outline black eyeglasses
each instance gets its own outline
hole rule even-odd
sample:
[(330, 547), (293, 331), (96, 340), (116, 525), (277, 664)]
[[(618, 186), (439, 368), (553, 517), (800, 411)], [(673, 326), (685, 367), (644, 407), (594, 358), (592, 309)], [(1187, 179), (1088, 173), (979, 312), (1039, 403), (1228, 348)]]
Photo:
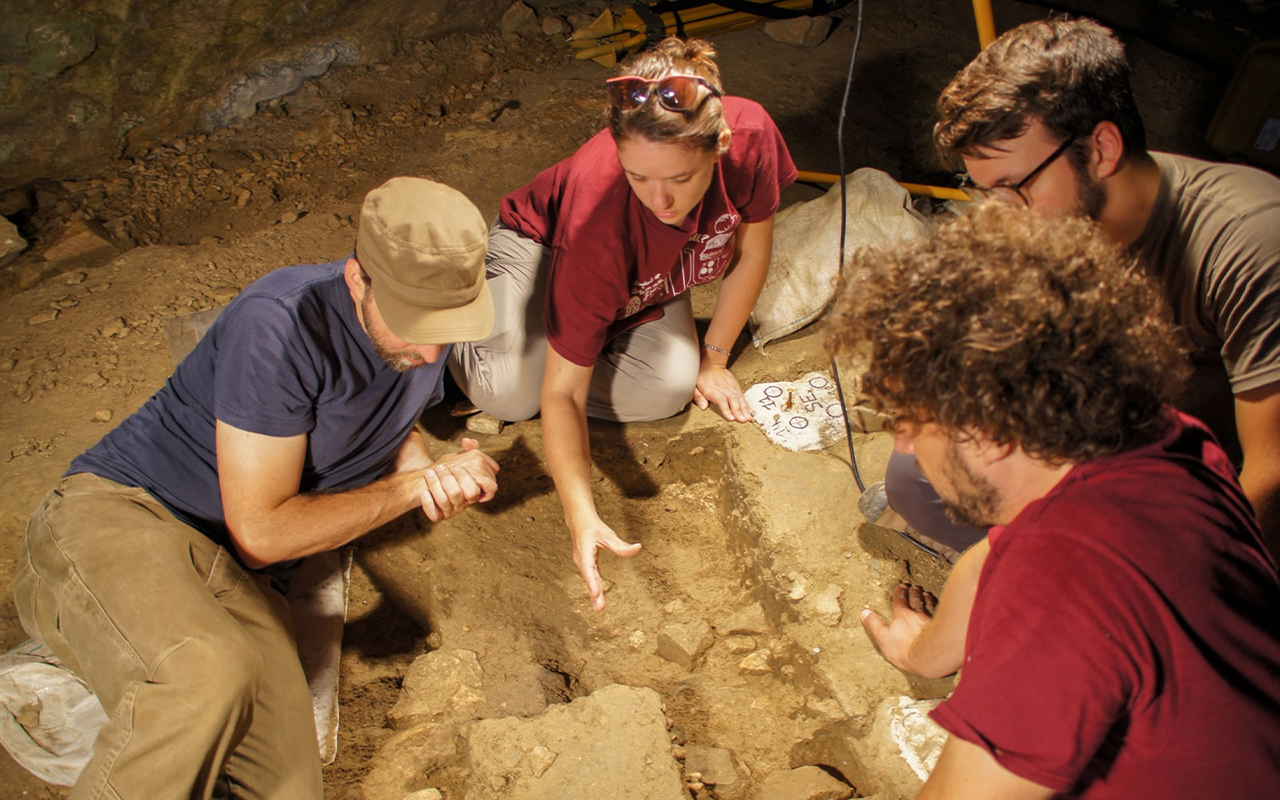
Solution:
[(709, 95), (719, 97), (723, 94), (702, 77), (683, 75), (672, 75), (658, 80), (649, 80), (636, 76), (623, 76), (606, 79), (605, 86), (611, 102), (622, 111), (629, 111), (642, 106), (652, 95), (664, 109), (677, 112), (694, 112)]
[(987, 187), (978, 186), (967, 173), (961, 176), (960, 188), (974, 200), (997, 199), (1007, 202), (1018, 203), (1028, 207), (1032, 204), (1023, 189), (1043, 171), (1066, 152), (1069, 147), (1076, 142), (1076, 138), (1072, 137), (1063, 142), (1058, 148), (1022, 179), (1014, 184), (1002, 183)]

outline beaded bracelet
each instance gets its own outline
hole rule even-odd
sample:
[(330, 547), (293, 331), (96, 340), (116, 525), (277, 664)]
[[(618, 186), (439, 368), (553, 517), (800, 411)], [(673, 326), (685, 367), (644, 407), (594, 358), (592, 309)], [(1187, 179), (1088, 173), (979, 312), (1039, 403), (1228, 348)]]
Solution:
[(726, 357), (731, 356), (731, 353), (727, 350), (709, 343), (703, 341), (702, 347), (711, 351), (725, 355)]

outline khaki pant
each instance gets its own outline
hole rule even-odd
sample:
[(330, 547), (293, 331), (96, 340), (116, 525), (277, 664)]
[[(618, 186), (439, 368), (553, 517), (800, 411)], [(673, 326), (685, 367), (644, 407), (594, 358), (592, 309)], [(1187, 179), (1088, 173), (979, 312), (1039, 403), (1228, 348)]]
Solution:
[[(486, 273), (495, 305), (495, 326), (488, 340), (455, 344), (448, 364), (452, 376), (474, 405), (501, 419), (518, 422), (539, 413), (547, 344), (543, 315), (550, 249), (495, 222), (491, 228)], [(662, 305), (663, 318), (630, 329), (607, 344), (594, 366), (587, 406), (588, 417), (620, 422), (664, 419), (680, 412), (691, 400), (701, 357), (688, 291)]]
[(175, 518), (149, 494), (87, 473), (65, 477), (31, 518), (21, 549), (13, 593), (22, 622), (29, 633), (43, 640), (96, 694), (111, 719), (96, 741), (93, 754), (70, 797), (160, 800), (167, 798), (207, 798), (222, 774), (234, 798), (322, 798), (322, 778), (310, 696), (296, 652), (287, 604), (262, 575), (245, 570), (223, 548)]

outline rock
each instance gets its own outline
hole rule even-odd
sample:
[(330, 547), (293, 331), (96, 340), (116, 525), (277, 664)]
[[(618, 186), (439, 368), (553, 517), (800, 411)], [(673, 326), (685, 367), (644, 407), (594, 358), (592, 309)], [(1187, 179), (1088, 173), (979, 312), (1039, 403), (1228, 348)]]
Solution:
[(885, 698), (876, 708), (871, 725), (865, 736), (853, 741), (853, 746), (867, 772), (875, 775), (882, 788), (900, 796), (916, 796), (935, 764), (947, 737), (946, 731), (927, 717), (927, 713), (939, 704), (942, 700), (916, 700), (903, 696)]
[(665, 626), (658, 632), (657, 651), (660, 656), (691, 671), (699, 659), (714, 642), (714, 634), (710, 625), (704, 620), (700, 619), (683, 623), (673, 623)]
[(773, 670), (770, 661), (772, 654), (770, 649), (763, 648), (746, 656), (739, 664), (739, 672), (748, 675), (761, 675), (772, 674)]
[(723, 641), (725, 646), (731, 653), (740, 655), (746, 653), (753, 652), (756, 648), (756, 641), (754, 637), (745, 635), (735, 635), (726, 636)]
[(467, 430), (478, 433), (495, 435), (502, 432), (504, 425), (504, 421), (485, 412), (468, 416), (465, 426)]
[(38, 325), (53, 321), (58, 318), (60, 311), (55, 308), (38, 313), (28, 318), (28, 325)]
[(26, 240), (22, 238), (16, 226), (6, 218), (0, 217), (0, 268), (15, 260), (28, 246)]
[(400, 698), (388, 714), (388, 720), (392, 728), (402, 730), (448, 714), (459, 715), (463, 707), (482, 703), (482, 669), (475, 652), (460, 649), (451, 651), (436, 650), (415, 659), (404, 679)]
[(515, 2), (504, 13), (500, 22), (500, 28), (503, 33), (512, 34), (533, 33), (539, 29), (536, 14), (533, 9), (521, 2)]
[(92, 226), (79, 220), (68, 227), (60, 240), (48, 249), (44, 255), (44, 260), (55, 264), (60, 269), (86, 268), (100, 266), (119, 255), (120, 250), (105, 238), (106, 232), (97, 226)]
[(685, 748), (686, 752), (684, 768), (687, 775), (696, 776), (695, 780), (704, 784), (712, 784), (715, 788), (715, 796), (721, 800), (743, 800), (747, 795), (749, 788), (749, 782), (736, 765), (734, 753), (727, 749), (694, 745), (689, 745)]
[(537, 717), (526, 719), (513, 717), (479, 720), (471, 729), (468, 742), (471, 777), (465, 800), (559, 800), (563, 798), (604, 798), (625, 797), (635, 800), (688, 800), (672, 750), (659, 696), (653, 690), (611, 684), (566, 705), (553, 706)]
[(794, 601), (799, 601), (804, 599), (807, 595), (807, 586), (804, 577), (797, 577), (791, 589), (788, 594), (788, 598)]
[(716, 624), (717, 633), (723, 635), (764, 635), (770, 630), (763, 608), (757, 603), (753, 603), (740, 609), (726, 619)]
[(832, 23), (831, 17), (820, 16), (816, 17), (800, 17), (787, 20), (776, 20), (768, 22), (764, 26), (766, 34), (776, 41), (796, 46), (815, 47), (823, 42), (831, 31)]
[(431, 788), (413, 792), (404, 796), (403, 800), (443, 800), (443, 794), (437, 789)]
[(844, 800), (853, 796), (854, 792), (852, 788), (833, 777), (817, 766), (804, 766), (785, 772), (776, 772), (768, 776), (761, 785), (759, 795), (773, 800)]
[(868, 433), (883, 431), (888, 417), (863, 404), (849, 408), (848, 413), (850, 425), (853, 430)]
[(24, 190), (10, 190), (0, 194), (0, 216), (7, 217), (22, 213), (32, 209), (32, 199), (29, 192)]
[(65, 280), (65, 284), (71, 286), (82, 284), (87, 278), (87, 273), (83, 272), (75, 272), (66, 276)]
[(424, 774), (447, 765), (456, 764), (459, 757), (459, 725), (456, 720), (444, 724), (426, 723), (393, 735), (382, 747), (368, 774), (362, 782), (364, 800), (383, 800), (408, 794), (412, 787), (421, 786)]
[(840, 601), (843, 590), (839, 585), (831, 584), (814, 598), (814, 608), (819, 620), (824, 624), (831, 627), (837, 626), (840, 622), (842, 617), (842, 609)]
[(110, 422), (113, 417), (113, 412), (109, 409), (98, 409), (94, 414), (93, 420), (100, 422)]
[(565, 21), (559, 17), (554, 15), (548, 15), (541, 20), (541, 29), (544, 35), (548, 36), (552, 36), (565, 33), (569, 30)]

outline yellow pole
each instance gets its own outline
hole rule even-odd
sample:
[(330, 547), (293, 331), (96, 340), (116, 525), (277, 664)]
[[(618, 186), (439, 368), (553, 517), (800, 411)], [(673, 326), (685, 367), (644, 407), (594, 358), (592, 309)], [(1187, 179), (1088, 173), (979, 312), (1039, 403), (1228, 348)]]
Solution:
[[(644, 26), (633, 9), (629, 9), (610, 23), (605, 20), (604, 15), (590, 26), (574, 32), (569, 37), (570, 47), (585, 48), (610, 44), (600, 40), (623, 34), (635, 34), (644, 30)], [(680, 12), (687, 32), (708, 31), (719, 32), (706, 25), (696, 26), (691, 24), (714, 19), (716, 23), (727, 22), (735, 24), (746, 19), (757, 21), (767, 21), (762, 18), (745, 12), (738, 12), (713, 4), (708, 4)], [(756, 1), (761, 5), (768, 5), (787, 10), (801, 9), (811, 4), (812, 0), (778, 0), (774, 2), (762, 2)], [(676, 30), (675, 14), (669, 12), (659, 15), (668, 35), (674, 35)]]
[[(940, 199), (963, 201), (970, 201), (969, 197), (963, 190), (952, 188), (940, 187), (911, 183), (899, 182), (902, 187), (912, 194), (927, 196)], [(840, 177), (834, 174), (806, 171), (798, 171), (797, 180), (804, 182), (831, 185), (839, 182)]]
[(983, 50), (992, 43), (996, 37), (994, 19), (990, 0), (972, 0), (980, 45)]

